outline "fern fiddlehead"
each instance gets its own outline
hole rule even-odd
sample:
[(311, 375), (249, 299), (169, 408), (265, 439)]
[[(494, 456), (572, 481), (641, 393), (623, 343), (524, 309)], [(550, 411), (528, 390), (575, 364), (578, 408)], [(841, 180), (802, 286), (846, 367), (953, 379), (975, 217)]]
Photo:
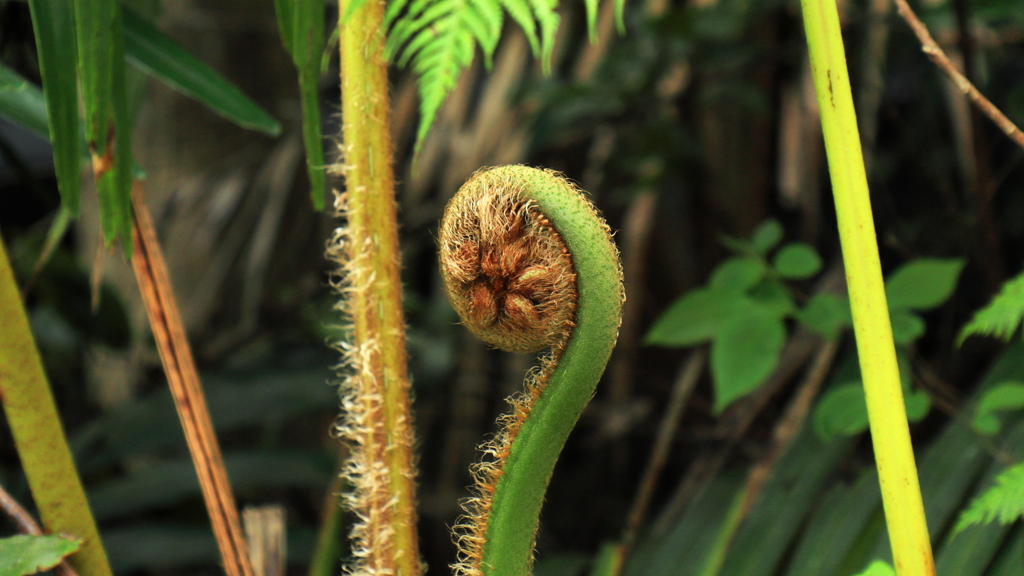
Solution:
[(446, 208), (439, 235), (441, 269), (448, 294), (466, 327), (493, 346), (516, 352), (549, 351), (527, 378), (524, 392), (509, 400), (513, 411), (501, 418), (499, 433), (483, 447), (486, 459), (474, 467), (475, 493), (464, 505), (467, 513), (456, 527), (460, 555), (454, 570), (465, 576), (520, 576), (530, 573), (537, 522), (544, 495), (560, 451), (599, 381), (616, 339), (624, 296), (618, 252), (606, 224), (580, 190), (554, 172), (519, 166), (508, 166), (479, 171), (459, 191)]

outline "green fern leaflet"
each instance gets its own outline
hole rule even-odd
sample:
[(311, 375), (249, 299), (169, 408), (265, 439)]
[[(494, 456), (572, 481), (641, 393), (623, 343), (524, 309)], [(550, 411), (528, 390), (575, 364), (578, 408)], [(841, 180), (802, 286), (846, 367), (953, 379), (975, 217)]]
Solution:
[(1000, 292), (986, 307), (978, 311), (972, 319), (963, 329), (958, 337), (958, 344), (962, 343), (968, 336), (974, 334), (995, 336), (1007, 341), (1011, 338), (1024, 316), (1024, 273), (1004, 283)]
[(961, 514), (953, 534), (958, 533), (970, 525), (990, 523), (997, 520), (1004, 525), (1011, 523), (1024, 516), (1024, 462), (1004, 471), (996, 478), (994, 486), (972, 502), (969, 508)]
[[(420, 122), (417, 133), (415, 150), (417, 154), (445, 99), (454, 87), (461, 72), (471, 64), (478, 45), (489, 68), (501, 34), (505, 13), (511, 16), (523, 30), (534, 54), (540, 56), (545, 74), (549, 72), (552, 50), (559, 20), (556, 10), (558, 0), (394, 0), (389, 2), (385, 16), (385, 24), (389, 30), (386, 49), (389, 58), (399, 66), (410, 67), (417, 74), (420, 98)], [(597, 1), (587, 1), (588, 23), (594, 26)], [(616, 10), (621, 14), (623, 0), (616, 0)]]

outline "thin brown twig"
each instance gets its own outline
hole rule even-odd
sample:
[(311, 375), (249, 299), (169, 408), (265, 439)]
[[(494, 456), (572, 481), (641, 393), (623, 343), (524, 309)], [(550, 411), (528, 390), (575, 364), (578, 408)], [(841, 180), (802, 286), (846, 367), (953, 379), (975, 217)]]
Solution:
[(689, 397), (696, 385), (703, 370), (707, 354), (703, 348), (692, 353), (686, 362), (672, 389), (670, 400), (659, 427), (655, 443), (640, 481), (634, 501), (628, 516), (622, 542), (622, 556), (627, 555), (634, 543), (640, 527), (646, 515), (658, 478), (667, 458), (668, 452), (680, 422), (680, 418)]
[(182, 320), (173, 292), (167, 269), (140, 182), (135, 182), (132, 190), (134, 247), (132, 263), (157, 347), (192, 457), (227, 576), (254, 576), (237, 509)]
[(951, 79), (958, 89), (962, 93), (983, 113), (987, 116), (1010, 138), (1024, 149), (1024, 133), (993, 104), (962, 74), (955, 67), (938, 44), (934, 40), (924, 24), (917, 17), (908, 4), (906, 0), (895, 0), (899, 14), (909, 25), (922, 44), (922, 51)]
[(19, 531), (24, 534), (40, 536), (45, 534), (32, 517), (30, 513), (23, 507), (0, 485), (0, 507), (12, 520), (16, 525)]
[[(36, 536), (43, 536), (44, 532), (28, 511), (16, 500), (0, 485), (0, 510), (3, 510), (12, 520), (16, 525), (20, 533)], [(57, 576), (78, 576), (78, 574), (64, 558), (56, 568)]]

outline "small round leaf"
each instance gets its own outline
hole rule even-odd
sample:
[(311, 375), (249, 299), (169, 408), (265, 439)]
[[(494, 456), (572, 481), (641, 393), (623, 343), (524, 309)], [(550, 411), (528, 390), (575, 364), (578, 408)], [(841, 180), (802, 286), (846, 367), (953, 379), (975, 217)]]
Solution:
[(812, 246), (802, 243), (790, 243), (781, 248), (774, 258), (774, 265), (778, 273), (785, 278), (796, 279), (805, 279), (814, 275), (821, 269), (822, 263), (819, 256)]

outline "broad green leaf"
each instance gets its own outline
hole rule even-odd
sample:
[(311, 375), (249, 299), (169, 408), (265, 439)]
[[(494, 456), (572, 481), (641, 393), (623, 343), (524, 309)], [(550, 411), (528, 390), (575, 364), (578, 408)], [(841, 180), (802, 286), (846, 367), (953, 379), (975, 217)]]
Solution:
[(1016, 382), (1004, 382), (985, 392), (978, 404), (973, 421), (974, 427), (980, 432), (990, 435), (997, 434), (1001, 426), (1001, 422), (995, 413), (1001, 411), (1009, 411), (1024, 408), (1024, 383)]
[(914, 341), (925, 333), (926, 327), (924, 322), (918, 315), (904, 308), (892, 310), (890, 319), (892, 332), (894, 342), (898, 345), (906, 345)]
[(757, 305), (749, 307), (743, 314), (734, 316), (720, 327), (712, 345), (711, 366), (715, 391), (714, 413), (720, 414), (734, 401), (757, 388), (771, 372), (778, 362), (778, 356), (785, 342), (786, 331), (782, 320), (771, 311)]
[(1004, 525), (1015, 521), (1024, 516), (1024, 463), (1020, 463), (1006, 470), (996, 478), (995, 485), (971, 503), (967, 510), (962, 513), (953, 532), (958, 533), (967, 527), (976, 524), (986, 524), (996, 521)]
[(986, 306), (977, 312), (969, 323), (963, 328), (958, 337), (956, 344), (960, 345), (971, 334), (991, 335), (1008, 342), (1024, 317), (1024, 272), (1004, 283), (998, 295)]
[(78, 62), (76, 47), (74, 9), (72, 3), (66, 1), (30, 0), (29, 7), (31, 12), (41, 76), (45, 89), (44, 94), (48, 119), (47, 137), (52, 145), (56, 178), (64, 207), (73, 217), (78, 215), (81, 175), (81, 130), (79, 112), (77, 68)]
[(908, 421), (912, 423), (920, 422), (927, 416), (931, 409), (932, 404), (930, 396), (925, 392), (921, 390), (904, 390), (904, 396), (905, 408)]
[[(837, 436), (849, 436), (859, 434), (867, 430), (869, 423), (862, 383), (858, 380), (833, 387), (826, 391), (815, 410), (814, 417), (815, 431), (821, 439), (827, 441)], [(911, 388), (911, 373), (912, 369), (909, 358), (905, 352), (897, 349), (897, 358), (906, 412), (909, 421), (916, 422), (924, 418), (931, 409), (931, 398), (923, 391)]]
[(130, 62), (177, 91), (202, 103), (218, 115), (242, 127), (273, 135), (280, 134), (280, 124), (236, 86), (175, 42), (129, 8), (124, 8), (124, 31), (125, 49)]
[(888, 277), (885, 287), (889, 310), (905, 308), (916, 310), (927, 310), (939, 306), (951, 296), (955, 288), (961, 271), (965, 263), (964, 259), (948, 259), (926, 258), (911, 261), (901, 267)]
[(861, 383), (857, 381), (843, 384), (832, 388), (825, 392), (814, 411), (814, 425), (817, 435), (824, 441), (829, 441), (836, 437), (857, 435), (867, 429), (868, 423), (866, 404)]
[(132, 248), (131, 233), (131, 200), (130, 193), (132, 182), (131, 131), (125, 79), (124, 35), (120, 5), (116, 0), (74, 0), (80, 78), (85, 111), (86, 140), (93, 159), (94, 176), (100, 201), (100, 218), (105, 240), (109, 244), (120, 237), (126, 257), (130, 256)]
[(781, 277), (792, 279), (805, 279), (814, 276), (821, 268), (822, 262), (814, 248), (804, 243), (791, 243), (782, 247), (776, 254), (774, 260), (774, 267)]
[(788, 288), (780, 282), (766, 279), (757, 284), (746, 293), (749, 298), (779, 318), (794, 314), (797, 310), (791, 294)]
[(783, 229), (780, 223), (774, 219), (768, 219), (758, 225), (751, 236), (750, 243), (753, 250), (759, 254), (764, 255), (774, 248), (783, 237)]
[(856, 576), (896, 576), (896, 573), (893, 567), (887, 562), (880, 560), (876, 560), (862, 572)]
[(798, 315), (798, 320), (827, 339), (834, 340), (838, 337), (843, 328), (850, 326), (852, 322), (848, 299), (831, 293), (822, 292), (814, 295), (808, 300), (804, 308)]
[(0, 576), (22, 576), (34, 574), (53, 568), (65, 557), (78, 550), (82, 541), (73, 537), (58, 535), (46, 535), (42, 536), (26, 535), (16, 535), (5, 538), (0, 538)]
[(645, 343), (675, 347), (691, 346), (712, 339), (730, 319), (748, 309), (751, 304), (749, 300), (741, 294), (702, 288), (687, 293), (674, 302), (664, 314), (659, 318), (646, 337)]
[(0, 64), (0, 114), (9, 120), (31, 131), (45, 139), (49, 139), (47, 113), (43, 92), (13, 70)]
[(760, 262), (751, 258), (739, 257), (731, 257), (718, 266), (713, 272), (709, 281), (709, 285), (712, 289), (731, 292), (743, 292), (755, 285), (764, 276), (765, 268)]

